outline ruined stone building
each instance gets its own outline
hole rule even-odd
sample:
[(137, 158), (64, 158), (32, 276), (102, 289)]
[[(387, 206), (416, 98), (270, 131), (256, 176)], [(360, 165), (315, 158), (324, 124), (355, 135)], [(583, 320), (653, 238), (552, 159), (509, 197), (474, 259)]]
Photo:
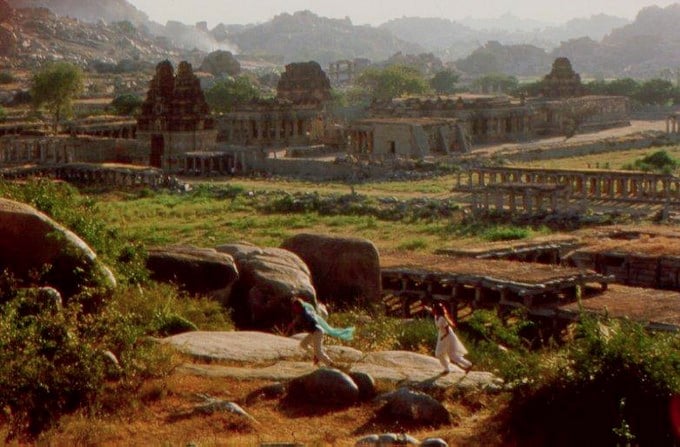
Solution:
[(532, 125), (533, 130), (536, 135), (570, 135), (577, 131), (588, 131), (629, 125), (630, 107), (629, 98), (621, 96), (605, 96), (585, 95), (585, 89), (581, 82), (580, 76), (573, 70), (571, 63), (567, 58), (561, 57), (554, 61), (551, 72), (545, 76), (542, 82), (542, 96), (537, 98), (531, 98), (526, 102), (533, 108)]
[[(483, 144), (526, 141), (541, 135), (571, 135), (578, 132), (629, 125), (630, 106), (628, 98), (615, 96), (584, 96), (585, 90), (578, 74), (574, 72), (568, 58), (557, 58), (551, 72), (544, 78), (542, 96), (527, 99), (504, 96), (463, 94), (454, 96), (397, 98), (390, 101), (373, 104), (369, 110), (370, 118), (413, 120), (424, 118), (445, 118), (458, 120), (459, 131), (455, 133), (457, 139), (449, 147), (467, 151), (470, 144)], [(366, 145), (362, 141), (352, 145), (353, 151)], [(354, 135), (362, 139), (366, 135)], [(365, 126), (357, 128), (360, 132)], [(357, 134), (352, 129), (350, 134)]]
[(143, 104), (141, 113), (138, 118), (136, 135), (138, 140), (150, 148), (149, 165), (171, 171), (182, 169), (182, 157), (189, 152), (214, 150), (217, 132), (198, 79), (193, 73), (191, 65), (186, 62), (180, 62), (176, 75), (172, 65), (168, 60), (157, 64), (155, 75), (150, 83), (146, 99)]
[(327, 70), (328, 75), (332, 85), (337, 86), (347, 85), (353, 83), (362, 71), (366, 68), (370, 66), (371, 62), (369, 59), (363, 58), (356, 58), (352, 60), (340, 60), (335, 62), (331, 62)]
[(349, 130), (348, 146), (350, 152), (361, 156), (380, 160), (398, 157), (405, 158), (421, 158), (431, 155), (445, 155), (455, 152), (460, 152), (465, 149), (460, 145), (464, 144), (459, 121), (451, 118), (374, 118), (353, 122)]
[(236, 106), (233, 111), (217, 117), (217, 125), (219, 130), (218, 141), (222, 144), (251, 147), (270, 148), (293, 146), (306, 146), (322, 140), (324, 124), (324, 104), (331, 99), (330, 81), (317, 62), (288, 64), (277, 86), (277, 95), (275, 99), (253, 101), (249, 103)]
[(465, 94), (451, 97), (423, 98), (417, 97), (395, 99), (386, 103), (374, 104), (369, 111), (372, 118), (391, 118), (414, 119), (423, 117), (457, 119), (461, 129), (457, 133), (459, 140), (452, 146), (465, 150), (469, 149), (469, 143), (480, 144), (509, 141), (521, 141), (529, 139), (531, 135), (530, 126), (531, 109), (521, 101), (505, 96), (498, 96)]

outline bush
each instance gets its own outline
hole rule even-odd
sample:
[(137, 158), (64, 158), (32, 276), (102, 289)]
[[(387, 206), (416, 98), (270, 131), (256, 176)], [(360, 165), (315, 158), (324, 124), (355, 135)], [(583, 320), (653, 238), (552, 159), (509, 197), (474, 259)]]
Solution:
[(99, 218), (94, 201), (82, 195), (72, 186), (62, 183), (54, 183), (48, 180), (35, 180), (20, 184), (0, 181), (0, 196), (28, 204), (51, 217), (56, 221), (68, 228), (80, 237), (93, 249), (104, 263), (114, 271), (116, 278), (124, 283), (139, 283), (148, 279), (148, 273), (145, 267), (145, 252), (139, 243), (124, 240), (116, 231), (107, 228)]
[(0, 84), (9, 84), (15, 82), (15, 78), (11, 73), (7, 72), (0, 72)]
[(141, 107), (143, 102), (142, 98), (134, 94), (124, 94), (118, 96), (112, 100), (111, 105), (117, 115), (132, 115), (138, 111)]
[(641, 170), (647, 172), (653, 172), (669, 174), (674, 172), (680, 165), (680, 161), (668, 154), (665, 150), (661, 150), (637, 160), (632, 164), (623, 165), (623, 169), (630, 170)]
[(675, 446), (674, 429), (668, 412), (671, 398), (680, 392), (680, 341), (675, 334), (650, 334), (641, 325), (625, 320), (601, 320), (587, 318), (577, 326), (577, 338), (548, 362), (544, 362), (531, 379), (515, 389), (509, 418), (510, 428), (519, 444), (528, 439), (543, 439), (545, 445), (616, 445)]
[(481, 237), (488, 241), (504, 241), (525, 239), (530, 236), (531, 233), (529, 229), (521, 227), (509, 226), (495, 226), (488, 229), (482, 233)]

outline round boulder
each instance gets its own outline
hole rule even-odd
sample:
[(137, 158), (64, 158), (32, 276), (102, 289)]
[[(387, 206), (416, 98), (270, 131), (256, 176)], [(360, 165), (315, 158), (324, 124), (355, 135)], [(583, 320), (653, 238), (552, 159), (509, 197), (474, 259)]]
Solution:
[(412, 391), (406, 388), (401, 388), (397, 390), (379, 397), (380, 401), (384, 399), (385, 403), (378, 413), (380, 417), (393, 422), (411, 426), (438, 426), (450, 423), (450, 415), (447, 409), (438, 401), (426, 394)]
[(201, 248), (190, 246), (170, 246), (150, 249), (147, 260), (147, 267), (151, 273), (151, 278), (157, 281), (174, 283), (181, 287), (188, 292), (194, 294), (214, 294), (225, 300), (228, 298), (231, 287), (238, 277), (238, 272), (233, 258), (229, 255), (222, 253), (210, 248)]
[(76, 235), (54, 221), (44, 214), (25, 204), (5, 199), (0, 199), (0, 272), (7, 271), (21, 282), (31, 284), (35, 282), (36, 274), (40, 275), (37, 283), (55, 288), (66, 300), (87, 288), (112, 289), (117, 285), (111, 271), (100, 263), (91, 248)]
[(309, 268), (318, 298), (325, 302), (331, 303), (337, 307), (345, 308), (355, 304), (380, 302), (381, 296), (381, 277), (379, 255), (378, 251), (374, 244), (366, 239), (302, 233), (288, 239), (282, 244), (282, 248), (297, 254)]
[(232, 315), (236, 325), (241, 328), (268, 330), (289, 323), (291, 316), (291, 299), (298, 296), (316, 305), (316, 294), (312, 284), (309, 269), (299, 257), (290, 251), (276, 248), (261, 248), (247, 244), (233, 244), (216, 247), (217, 251), (232, 256), (239, 272), (239, 277), (232, 289), (228, 302), (233, 311)]
[(356, 383), (359, 389), (359, 397), (361, 401), (369, 400), (375, 397), (376, 393), (375, 381), (372, 376), (366, 373), (362, 372), (355, 372), (357, 371), (349, 373), (350, 378)]
[(321, 406), (348, 406), (357, 402), (359, 398), (359, 389), (355, 382), (346, 374), (339, 370), (331, 368), (321, 368), (307, 375), (294, 379), (289, 383), (287, 399), (290, 401), (309, 403)]

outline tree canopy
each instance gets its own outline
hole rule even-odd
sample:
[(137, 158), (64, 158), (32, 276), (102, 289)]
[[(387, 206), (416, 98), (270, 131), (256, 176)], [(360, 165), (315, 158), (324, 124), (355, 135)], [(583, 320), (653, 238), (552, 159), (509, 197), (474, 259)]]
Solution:
[(383, 69), (369, 68), (362, 73), (357, 80), (357, 84), (365, 90), (373, 99), (380, 100), (389, 100), (398, 97), (410, 94), (424, 94), (428, 92), (429, 88), (428, 84), (421, 73), (412, 67), (400, 65), (393, 65)]
[(435, 73), (433, 77), (430, 81), (430, 85), (433, 90), (438, 94), (449, 94), (454, 93), (457, 83), (459, 79), (459, 75), (450, 69), (445, 69)]
[(82, 92), (84, 87), (82, 70), (78, 67), (72, 64), (65, 62), (56, 62), (47, 66), (33, 76), (32, 82), (31, 93), (33, 104), (36, 109), (44, 105), (53, 116), (53, 130), (56, 132), (61, 119), (72, 114), (72, 108), (73, 100)]
[(260, 92), (247, 76), (240, 76), (235, 78), (228, 78), (217, 82), (209, 89), (205, 93), (206, 100), (213, 111), (220, 112), (230, 112), (235, 104), (247, 102), (260, 97)]

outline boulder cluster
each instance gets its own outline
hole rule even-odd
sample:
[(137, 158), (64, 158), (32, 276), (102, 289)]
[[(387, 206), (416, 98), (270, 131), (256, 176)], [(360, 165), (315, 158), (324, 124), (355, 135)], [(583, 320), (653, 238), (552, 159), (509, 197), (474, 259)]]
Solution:
[(339, 309), (360, 302), (374, 301), (380, 298), (381, 284), (378, 252), (375, 246), (368, 240), (313, 234), (300, 234), (284, 242), (281, 248), (260, 247), (247, 243), (225, 244), (214, 248), (202, 248), (186, 246), (172, 246), (150, 249), (147, 265), (154, 280), (172, 282), (192, 294), (210, 295), (225, 304), (231, 311), (237, 327), (244, 329), (271, 330), (288, 322), (290, 317), (290, 303), (294, 297), (302, 297), (307, 301), (316, 304), (318, 299)]

